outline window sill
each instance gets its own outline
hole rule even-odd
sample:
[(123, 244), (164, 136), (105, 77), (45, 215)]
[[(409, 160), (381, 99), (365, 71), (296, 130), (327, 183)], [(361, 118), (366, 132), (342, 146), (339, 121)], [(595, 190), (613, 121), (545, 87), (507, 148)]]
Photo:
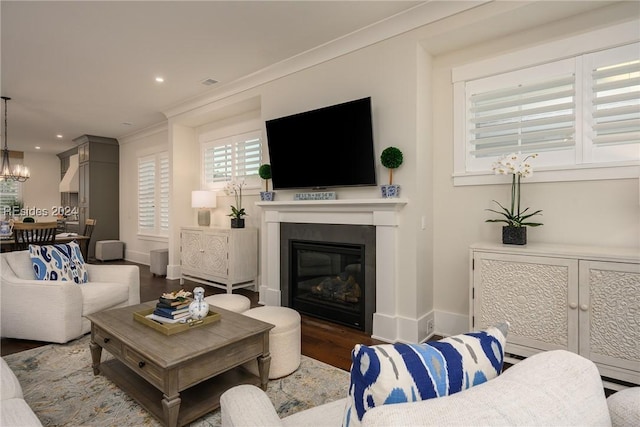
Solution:
[(138, 233), (137, 236), (139, 240), (148, 241), (162, 242), (167, 243), (170, 237), (163, 235), (162, 235)]
[[(529, 178), (526, 178), (527, 182), (554, 182), (577, 181), (607, 180), (618, 179), (632, 179), (640, 177), (640, 164), (636, 163), (622, 166), (593, 166), (569, 169), (556, 169), (534, 170), (534, 174)], [(489, 171), (463, 174), (453, 174), (453, 186), (486, 185), (511, 183), (511, 178), (500, 175), (496, 175)]]

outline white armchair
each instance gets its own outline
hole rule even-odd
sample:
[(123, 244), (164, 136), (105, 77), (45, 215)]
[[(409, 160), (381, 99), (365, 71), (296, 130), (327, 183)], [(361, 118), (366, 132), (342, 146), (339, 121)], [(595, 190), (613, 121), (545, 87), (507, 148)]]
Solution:
[[(476, 386), (449, 396), (409, 403), (402, 403), (379, 406), (366, 412), (362, 421), (362, 426), (495, 426), (499, 425), (510, 426), (610, 426), (623, 427), (640, 425), (640, 387), (618, 392), (606, 400), (601, 378), (595, 364), (586, 358), (564, 350), (557, 350), (536, 354), (511, 367), (498, 377)], [(232, 388), (223, 393), (220, 400), (222, 427), (247, 426), (340, 426), (344, 415), (346, 398), (302, 411), (281, 419), (264, 391), (252, 385), (240, 385)]]
[(80, 337), (90, 331), (90, 323), (85, 316), (103, 310), (131, 305), (140, 304), (139, 270), (137, 266), (127, 265), (86, 265), (89, 281), (81, 285), (70, 282), (36, 281), (28, 251), (7, 252), (0, 255), (0, 329), (2, 337), (61, 343)]

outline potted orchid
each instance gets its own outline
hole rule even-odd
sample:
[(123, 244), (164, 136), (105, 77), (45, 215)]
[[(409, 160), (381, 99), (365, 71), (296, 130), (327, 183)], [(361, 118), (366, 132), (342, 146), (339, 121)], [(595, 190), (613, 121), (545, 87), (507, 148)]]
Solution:
[(506, 175), (512, 174), (511, 197), (511, 202), (508, 209), (495, 200), (494, 201), (502, 210), (487, 209), (487, 210), (501, 215), (505, 218), (495, 219), (489, 219), (485, 222), (501, 222), (506, 223), (502, 231), (502, 239), (504, 244), (517, 244), (522, 245), (526, 244), (526, 226), (536, 227), (544, 224), (530, 221), (529, 218), (536, 215), (541, 214), (542, 210), (537, 210), (531, 213), (528, 207), (522, 210), (520, 206), (521, 198), (521, 178), (530, 177), (533, 173), (533, 167), (526, 161), (537, 157), (537, 154), (530, 155), (521, 160), (520, 156), (516, 154), (510, 154), (499, 159), (493, 166), (493, 170), (495, 174)]
[(244, 228), (244, 220), (243, 216), (247, 215), (247, 214), (242, 206), (242, 189), (245, 184), (245, 180), (238, 182), (232, 181), (228, 182), (223, 191), (228, 195), (233, 195), (235, 200), (235, 205), (231, 205), (231, 213), (227, 215), (231, 217), (231, 228)]

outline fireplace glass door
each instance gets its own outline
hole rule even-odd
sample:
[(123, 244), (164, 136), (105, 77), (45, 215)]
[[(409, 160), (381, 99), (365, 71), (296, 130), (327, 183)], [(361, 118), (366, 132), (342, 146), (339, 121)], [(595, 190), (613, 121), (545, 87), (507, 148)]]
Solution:
[(315, 242), (290, 240), (290, 282), (291, 286), (290, 297), (290, 306), (301, 313), (339, 323), (359, 329), (364, 331), (364, 303), (365, 299), (364, 272), (364, 245)]

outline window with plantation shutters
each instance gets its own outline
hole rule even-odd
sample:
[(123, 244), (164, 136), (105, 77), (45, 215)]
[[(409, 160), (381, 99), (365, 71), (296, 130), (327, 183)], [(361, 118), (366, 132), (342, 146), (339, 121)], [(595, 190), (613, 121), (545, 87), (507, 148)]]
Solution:
[(0, 207), (2, 215), (1, 218), (3, 219), (7, 216), (13, 216), (15, 207), (19, 207), (21, 204), (21, 194), (22, 184), (16, 181), (10, 180), (0, 180)]
[(568, 180), (622, 178), (636, 176), (640, 162), (640, 43), (631, 44), (580, 55), (569, 58), (470, 80), (454, 82), (456, 125), (463, 127), (454, 130), (456, 139), (454, 183), (463, 185), (490, 182), (486, 180), (471, 181), (484, 173), (490, 174), (492, 165), (498, 158), (511, 153), (538, 154), (536, 172), (549, 180)]
[(469, 108), (468, 112), (469, 134), (469, 151), (468, 163), (469, 169), (486, 168), (487, 160), (495, 161), (496, 157), (514, 152), (527, 153), (538, 153), (546, 151), (573, 149), (575, 142), (576, 98), (575, 77), (570, 63), (564, 62), (550, 66), (543, 66), (530, 70), (522, 71), (513, 76), (518, 83), (511, 86), (485, 91), (475, 89), (484, 86), (484, 82), (468, 84)]
[(169, 189), (170, 179), (169, 160), (167, 152), (139, 158), (138, 163), (138, 232), (142, 234), (167, 235), (169, 228)]
[(261, 164), (262, 143), (259, 130), (251, 132), (202, 143), (202, 156), (203, 186), (210, 189), (223, 188), (227, 182), (235, 180), (244, 180), (248, 188), (259, 186), (258, 170)]

